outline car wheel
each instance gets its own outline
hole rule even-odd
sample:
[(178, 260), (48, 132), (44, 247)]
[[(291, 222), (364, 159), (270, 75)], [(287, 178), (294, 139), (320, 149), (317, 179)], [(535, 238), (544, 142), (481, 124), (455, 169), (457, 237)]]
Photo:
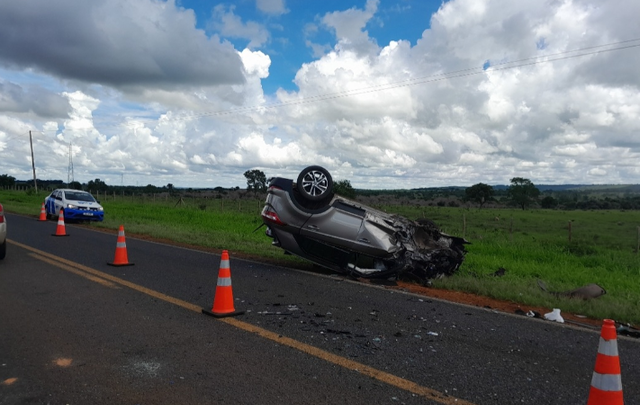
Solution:
[(6, 247), (7, 243), (6, 240), (1, 244), (0, 245), (0, 260), (5, 258), (6, 254)]
[(304, 199), (311, 201), (321, 201), (332, 195), (333, 189), (333, 182), (330, 173), (322, 167), (318, 166), (309, 166), (300, 172), (297, 181), (297, 189)]

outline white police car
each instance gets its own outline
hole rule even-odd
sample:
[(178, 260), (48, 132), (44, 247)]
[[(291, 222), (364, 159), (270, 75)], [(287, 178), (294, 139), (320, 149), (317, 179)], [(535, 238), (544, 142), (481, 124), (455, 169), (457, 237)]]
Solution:
[(103, 208), (97, 200), (89, 193), (84, 191), (71, 189), (55, 189), (45, 200), (45, 210), (48, 219), (59, 215), (60, 210), (63, 210), (65, 220), (96, 221), (102, 221), (104, 216), (104, 212)]

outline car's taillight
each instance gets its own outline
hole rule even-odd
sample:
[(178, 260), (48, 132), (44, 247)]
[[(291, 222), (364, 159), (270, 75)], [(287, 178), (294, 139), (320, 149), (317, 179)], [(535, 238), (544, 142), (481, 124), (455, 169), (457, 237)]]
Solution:
[(0, 223), (3, 223), (5, 221), (3, 207), (1, 203), (0, 205)]
[(280, 220), (279, 216), (273, 208), (269, 206), (265, 206), (262, 211), (261, 215), (263, 219), (267, 221), (278, 225), (285, 226), (286, 224)]
[(274, 185), (272, 185), (268, 187), (268, 191), (271, 191), (276, 189), (278, 190), (282, 190), (282, 188)]

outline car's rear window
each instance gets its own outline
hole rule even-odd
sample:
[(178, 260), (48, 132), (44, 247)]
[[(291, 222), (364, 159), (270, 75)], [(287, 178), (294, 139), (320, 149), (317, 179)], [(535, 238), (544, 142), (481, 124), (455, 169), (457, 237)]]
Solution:
[(83, 192), (65, 192), (65, 196), (67, 200), (82, 201), (94, 202), (95, 200), (91, 194)]

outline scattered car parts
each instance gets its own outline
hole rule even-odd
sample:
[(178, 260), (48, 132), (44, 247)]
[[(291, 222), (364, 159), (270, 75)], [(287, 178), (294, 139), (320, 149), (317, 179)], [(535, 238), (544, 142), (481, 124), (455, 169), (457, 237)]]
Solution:
[(605, 294), (606, 294), (606, 290), (597, 284), (592, 283), (579, 288), (563, 292), (553, 292), (548, 290), (546, 285), (542, 280), (537, 280), (538, 285), (542, 290), (558, 297), (579, 298), (587, 300), (597, 298)]

